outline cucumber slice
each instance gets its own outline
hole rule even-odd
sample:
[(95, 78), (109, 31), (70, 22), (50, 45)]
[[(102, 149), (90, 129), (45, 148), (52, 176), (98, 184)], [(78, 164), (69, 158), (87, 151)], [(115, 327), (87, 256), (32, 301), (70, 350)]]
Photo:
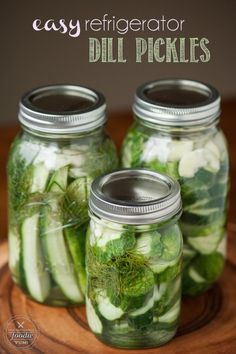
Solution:
[(191, 209), (191, 212), (186, 212), (184, 211), (182, 215), (182, 221), (185, 222), (192, 223), (198, 225), (210, 224), (218, 220), (221, 215), (222, 215), (222, 211), (218, 208), (210, 208), (206, 209)]
[(127, 334), (130, 330), (129, 324), (128, 323), (126, 319), (123, 319), (115, 321), (114, 325), (113, 329), (114, 327), (114, 333), (117, 334), (123, 334), (127, 335)]
[(61, 193), (65, 192), (67, 186), (68, 172), (69, 166), (63, 166), (53, 174), (48, 185), (47, 189), (48, 191)]
[(174, 140), (170, 142), (169, 145), (168, 161), (179, 161), (182, 157), (182, 156), (188, 152), (192, 151), (193, 147), (193, 141), (189, 140)]
[(175, 265), (170, 266), (168, 267), (162, 272), (158, 274), (158, 278), (159, 282), (169, 282), (174, 279), (181, 273), (182, 269), (182, 258), (181, 255)]
[(81, 177), (84, 178), (86, 177), (86, 175), (84, 171), (80, 168), (76, 167), (70, 167), (69, 170), (69, 177), (74, 179), (81, 178)]
[(158, 322), (164, 324), (169, 324), (169, 325), (174, 323), (178, 320), (180, 312), (180, 309), (181, 301), (179, 298), (174, 305), (163, 315), (158, 317)]
[(147, 258), (149, 267), (151, 268), (153, 272), (157, 274), (163, 272), (167, 268), (173, 266), (178, 262), (181, 251), (182, 243), (182, 239), (180, 235), (178, 230), (174, 228), (170, 228), (169, 230), (161, 232), (162, 234), (156, 231), (143, 233), (138, 237), (135, 248), (136, 252), (143, 255)]
[(71, 226), (74, 225), (78, 226), (82, 224), (88, 220), (88, 213), (87, 209), (88, 205), (87, 194), (87, 177), (82, 177), (78, 178), (71, 183), (69, 185), (66, 190), (66, 193), (64, 194), (63, 205), (64, 219), (64, 223)]
[(183, 293), (185, 294), (194, 295), (205, 290), (210, 287), (212, 283), (216, 281), (220, 275), (223, 269), (224, 265), (224, 258), (222, 254), (218, 252), (215, 252), (208, 255), (200, 255), (195, 258), (192, 262), (190, 267), (185, 269), (183, 279)]
[(209, 192), (210, 196), (215, 197), (219, 197), (219, 196), (223, 197), (227, 197), (226, 196), (228, 192), (229, 187), (228, 186), (227, 180), (226, 180), (213, 185), (209, 190)]
[(217, 248), (217, 252), (223, 256), (225, 258), (226, 258), (226, 254), (227, 238), (227, 234), (225, 233), (220, 243)]
[(74, 265), (80, 287), (83, 293), (84, 294), (85, 294), (86, 286), (86, 282), (85, 261), (85, 245), (86, 227), (78, 229), (75, 229), (67, 227), (65, 228), (64, 229), (64, 236), (70, 252)]
[(49, 296), (51, 287), (50, 286), (50, 277), (48, 273), (45, 269), (40, 240), (38, 233), (39, 221), (39, 213), (25, 219), (23, 223), (21, 228), (22, 242), (22, 248), (23, 266), (26, 284), (28, 290), (31, 296), (36, 300), (40, 302), (44, 302), (47, 297)]
[(182, 269), (185, 269), (196, 255), (197, 253), (197, 251), (191, 247), (185, 242), (183, 248), (183, 262)]
[(144, 265), (136, 266), (136, 268), (134, 264), (133, 268), (128, 272), (120, 274), (120, 284), (122, 284), (121, 304), (121, 308), (125, 311), (128, 309), (133, 310), (139, 309), (150, 297), (153, 297), (154, 281), (155, 281), (153, 272), (150, 269), (150, 268)]
[(160, 316), (166, 313), (181, 296), (181, 279), (180, 275), (174, 279), (165, 283), (160, 283), (160, 285), (156, 287), (156, 295), (154, 289), (154, 313), (155, 317)]
[(137, 243), (136, 241), (135, 251), (149, 258), (151, 257), (155, 257), (157, 258), (161, 257), (163, 250), (163, 245), (161, 241), (161, 234), (156, 231), (152, 231), (154, 232), (147, 232), (141, 233), (139, 237), (137, 237)]
[(49, 171), (45, 165), (44, 162), (40, 162), (42, 163), (38, 163), (32, 166), (32, 183), (30, 188), (30, 192), (33, 193), (40, 193), (44, 192), (47, 184), (47, 182), (49, 175)]
[(103, 317), (110, 321), (111, 321), (121, 318), (124, 313), (124, 311), (120, 308), (113, 305), (110, 301), (108, 297), (101, 293), (97, 295), (98, 310)]
[(130, 312), (130, 316), (132, 317), (136, 317), (140, 315), (143, 315), (144, 314), (152, 308), (154, 304), (154, 297), (151, 297), (147, 302), (145, 305), (140, 308), (139, 308), (134, 311)]
[(191, 224), (187, 222), (180, 221), (180, 224), (183, 235), (187, 237), (199, 237), (206, 236), (210, 234), (214, 233), (225, 225), (226, 219), (225, 215), (221, 215), (214, 223), (202, 225), (197, 225)]
[(196, 272), (198, 271), (192, 267), (190, 267), (189, 270), (189, 275), (191, 279), (198, 283), (202, 283), (203, 281), (203, 283), (207, 280), (203, 278), (200, 273)]
[(9, 266), (15, 282), (19, 284), (20, 274), (20, 258), (21, 246), (21, 242), (20, 237), (16, 229), (12, 227), (10, 227), (8, 235), (9, 251)]
[(152, 311), (154, 303), (153, 297), (151, 297), (144, 306), (134, 311), (130, 312), (128, 319), (128, 322), (131, 328), (140, 329), (145, 327), (151, 324), (153, 320), (153, 311)]
[(209, 236), (195, 237), (189, 237), (187, 238), (187, 242), (196, 250), (202, 254), (210, 254), (216, 250), (220, 242), (224, 236), (224, 230), (219, 229), (219, 230), (214, 233), (207, 235)]
[(164, 282), (157, 285), (155, 283), (154, 287), (154, 291), (153, 298), (154, 302), (156, 302), (160, 300), (161, 298), (165, 293), (167, 289), (167, 283), (164, 283)]
[(208, 141), (205, 146), (205, 148), (209, 150), (214, 154), (215, 154), (216, 158), (220, 160), (220, 152), (216, 144), (212, 141)]
[(218, 172), (220, 168), (220, 162), (219, 160), (213, 152), (206, 148), (201, 148), (188, 152), (182, 156), (182, 157), (179, 164), (179, 175), (182, 177), (188, 178), (192, 178), (200, 168), (204, 168), (214, 173)]
[(196, 258), (193, 265), (195, 269), (200, 275), (202, 278), (206, 279), (207, 282), (211, 283), (217, 280), (223, 269), (224, 265), (224, 258), (221, 253), (215, 252), (208, 255), (201, 255)]
[(42, 219), (42, 234), (49, 264), (53, 278), (60, 288), (65, 296), (73, 302), (77, 303), (83, 301), (83, 296), (81, 291), (78, 285), (76, 277), (74, 270), (74, 266), (71, 258), (66, 246), (65, 240), (63, 234), (63, 225), (60, 219), (60, 211), (58, 203), (60, 202), (55, 198), (50, 200), (49, 206), (45, 207)]
[(181, 252), (182, 243), (182, 239), (180, 234), (178, 230), (170, 229), (172, 230), (164, 231), (161, 238), (161, 241), (163, 245), (163, 250), (162, 254), (161, 259), (167, 262), (170, 262), (176, 260)]
[(126, 229), (116, 230), (96, 225), (93, 235), (90, 239), (90, 243), (96, 242), (96, 254), (100, 262), (108, 262), (111, 258), (121, 256), (134, 247), (136, 242), (135, 235), (132, 229)]
[(157, 136), (153, 136), (148, 139), (148, 141), (144, 144), (142, 156), (142, 161), (146, 162), (144, 163), (149, 163), (153, 161), (157, 161), (160, 163), (165, 164), (168, 160), (169, 148), (168, 146), (171, 140), (168, 136), (168, 138), (159, 137)]
[(103, 329), (102, 323), (96, 313), (95, 309), (94, 309), (92, 304), (89, 298), (86, 297), (86, 312), (88, 323), (92, 331), (95, 333), (101, 334)]

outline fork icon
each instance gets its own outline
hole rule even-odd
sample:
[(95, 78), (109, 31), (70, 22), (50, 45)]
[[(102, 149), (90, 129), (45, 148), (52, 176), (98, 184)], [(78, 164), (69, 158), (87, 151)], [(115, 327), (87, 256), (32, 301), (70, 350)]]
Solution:
[(23, 328), (24, 321), (22, 322), (15, 321), (17, 322), (17, 327), (18, 329)]

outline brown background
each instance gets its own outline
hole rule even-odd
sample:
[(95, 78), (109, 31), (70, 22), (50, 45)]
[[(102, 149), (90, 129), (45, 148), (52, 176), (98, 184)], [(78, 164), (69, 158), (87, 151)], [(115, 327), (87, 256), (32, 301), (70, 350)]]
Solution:
[[(163, 77), (187, 77), (206, 81), (217, 87), (224, 98), (236, 97), (236, 85), (235, 78), (236, 48), (235, 43), (236, 27), (235, 22), (236, 0), (147, 0), (121, 0), (117, 1), (105, 0), (42, 0), (38, 1), (26, 0), (9, 0), (1, 2), (0, 19), (1, 23), (0, 40), (1, 45), (0, 66), (0, 97), (1, 103), (0, 120), (3, 124), (16, 122), (17, 116), (17, 104), (21, 94), (35, 86), (53, 83), (66, 82), (78, 83), (93, 87), (101, 91), (106, 95), (110, 111), (129, 109), (132, 103), (134, 89), (143, 82)], [(92, 32), (82, 32), (80, 37), (74, 38), (54, 32), (35, 32), (32, 28), (33, 19), (40, 18), (44, 20), (65, 18), (66, 20), (77, 19), (101, 18), (104, 13), (121, 18), (159, 18), (163, 15), (169, 18), (185, 19), (183, 32), (154, 32), (144, 33), (135, 32), (124, 35), (125, 41), (125, 51), (128, 62), (124, 64), (88, 63), (88, 37), (114, 36), (112, 33)], [(135, 50), (134, 41), (135, 36), (165, 37), (169, 36), (196, 37), (206, 37), (210, 40), (211, 59), (209, 63), (186, 64), (172, 63), (161, 64), (157, 63), (135, 64), (134, 54)]]

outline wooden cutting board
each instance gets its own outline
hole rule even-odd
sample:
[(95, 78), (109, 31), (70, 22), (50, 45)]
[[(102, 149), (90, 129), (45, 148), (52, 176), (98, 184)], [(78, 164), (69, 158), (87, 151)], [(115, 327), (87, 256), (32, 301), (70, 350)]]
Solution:
[[(24, 353), (65, 354), (79, 353), (90, 354), (113, 354), (118, 353), (159, 354), (236, 354), (236, 225), (230, 224), (229, 229), (229, 244), (228, 257), (224, 271), (218, 283), (206, 293), (194, 298), (185, 298), (183, 302), (180, 325), (176, 337), (166, 345), (159, 348), (140, 350), (123, 350), (111, 348), (99, 342), (89, 330), (86, 319), (84, 306), (72, 308), (54, 308), (38, 304), (28, 299), (12, 282), (7, 264), (7, 242), (1, 244), (0, 265), (0, 353)], [(20, 316), (27, 321), (32, 320), (37, 335), (32, 347), (27, 349), (20, 349), (10, 344), (6, 337), (9, 322), (13, 316)]]

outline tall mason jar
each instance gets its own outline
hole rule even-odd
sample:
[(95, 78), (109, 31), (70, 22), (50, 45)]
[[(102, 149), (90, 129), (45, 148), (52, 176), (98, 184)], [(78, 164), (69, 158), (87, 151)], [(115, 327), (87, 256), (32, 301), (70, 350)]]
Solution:
[(166, 173), (180, 182), (183, 205), (183, 212), (180, 223), (184, 241), (184, 256), (183, 293), (193, 295), (205, 291), (217, 280), (223, 270), (226, 248), (226, 222), (229, 166), (229, 160), (225, 138), (219, 126), (220, 112), (220, 96), (216, 89), (203, 83), (189, 80), (160, 80), (143, 85), (137, 90), (133, 109), (135, 117), (135, 122), (129, 131), (123, 143), (122, 160), (123, 167), (147, 167), (155, 171)]
[(69, 85), (54, 85), (36, 89), (24, 95), (20, 103), (19, 114), (22, 130), (13, 143), (11, 148), (8, 165), (9, 207), (9, 264), (13, 280), (29, 297), (41, 303), (64, 306), (83, 303), (86, 285), (85, 266), (85, 240), (88, 217), (87, 203), (91, 183), (96, 176), (110, 171), (117, 166), (117, 158), (115, 148), (113, 143), (104, 131), (106, 103), (103, 95), (93, 90), (81, 86)]
[(88, 322), (91, 329), (100, 340), (112, 346), (123, 348), (142, 348), (159, 346), (167, 342), (175, 335), (180, 312), (181, 290), (182, 236), (177, 222), (181, 212), (181, 202), (179, 184), (168, 177), (145, 169), (128, 169), (114, 172), (97, 178), (92, 184), (90, 202), (90, 215), (91, 219), (87, 237), (86, 259), (88, 283), (86, 305)]

